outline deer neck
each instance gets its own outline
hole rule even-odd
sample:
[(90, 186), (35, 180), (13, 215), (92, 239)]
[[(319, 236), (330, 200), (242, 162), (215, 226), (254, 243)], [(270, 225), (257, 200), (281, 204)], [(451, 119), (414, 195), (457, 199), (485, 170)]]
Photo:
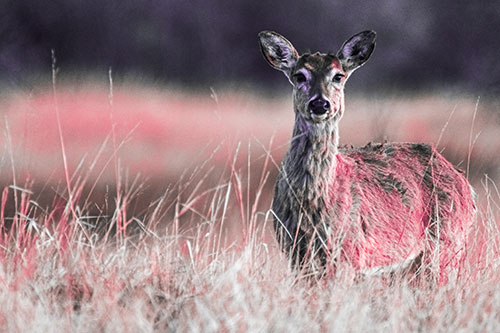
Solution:
[(290, 183), (297, 195), (302, 201), (302, 205), (313, 211), (320, 213), (326, 208), (326, 201), (331, 183), (335, 175), (336, 161), (336, 156), (338, 152), (338, 121), (334, 121), (334, 119), (316, 124), (311, 123), (303, 118), (300, 113), (296, 113), (295, 123), (291, 145), (286, 157), (285, 171)]

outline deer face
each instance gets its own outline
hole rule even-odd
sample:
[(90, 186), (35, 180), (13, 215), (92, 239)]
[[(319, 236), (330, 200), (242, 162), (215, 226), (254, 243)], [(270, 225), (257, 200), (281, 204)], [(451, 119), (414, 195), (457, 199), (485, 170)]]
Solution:
[(374, 49), (376, 33), (372, 31), (365, 31), (355, 35), (346, 41), (337, 53), (321, 54), (323, 53), (305, 54), (300, 56), (291, 43), (285, 38), (276, 32), (264, 31), (259, 34), (260, 46), (265, 58), (272, 67), (281, 71), (285, 74), (294, 88), (293, 92), (294, 108), (296, 113), (306, 120), (312, 123), (320, 123), (331, 120), (338, 121), (343, 113), (344, 95), (343, 91), (345, 82), (353, 71), (365, 63)]

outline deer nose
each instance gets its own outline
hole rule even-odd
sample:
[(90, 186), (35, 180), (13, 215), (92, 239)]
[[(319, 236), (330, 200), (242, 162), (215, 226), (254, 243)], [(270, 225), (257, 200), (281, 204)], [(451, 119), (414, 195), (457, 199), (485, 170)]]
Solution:
[(322, 98), (317, 98), (309, 102), (309, 107), (312, 112), (316, 115), (322, 115), (328, 112), (330, 108), (330, 103), (326, 100)]

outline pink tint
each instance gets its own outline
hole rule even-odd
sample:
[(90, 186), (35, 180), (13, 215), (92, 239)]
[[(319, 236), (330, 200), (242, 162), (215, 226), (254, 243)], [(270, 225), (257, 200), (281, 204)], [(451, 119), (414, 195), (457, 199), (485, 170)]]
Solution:
[[(461, 268), (463, 263), (460, 259), (464, 253), (468, 234), (476, 210), (467, 180), (441, 155), (433, 148), (433, 157), (432, 167), (440, 173), (432, 172), (433, 192), (425, 182), (424, 177), (415, 175), (424, 175), (428, 166), (420, 164), (415, 154), (410, 154), (403, 149), (397, 151), (398, 156), (390, 160), (391, 167), (389, 176), (377, 174), (380, 169), (364, 162), (362, 154), (355, 152), (347, 156), (338, 153), (335, 179), (331, 183), (329, 203), (337, 217), (333, 239), (343, 238), (342, 257), (357, 269), (365, 269), (388, 266), (401, 263), (410, 258), (414, 258), (424, 250), (429, 261), (438, 239), (425, 235), (425, 230), (435, 228), (429, 225), (431, 217), (424, 212), (433, 211), (433, 207), (438, 207), (440, 219), (439, 241), (440, 247), (439, 263), (442, 279), (446, 279), (446, 273), (449, 268)], [(401, 183), (401, 187), (410, 192), (411, 202), (405, 202), (404, 196), (396, 190), (387, 191), (381, 186), (374, 186), (374, 181), (382, 177), (392, 177)], [(361, 198), (359, 214), (360, 224), (351, 224), (349, 214), (354, 204), (351, 193), (354, 188)], [(446, 193), (447, 199), (438, 199), (439, 193)], [(412, 166), (413, 174), (409, 174), (408, 164)], [(383, 161), (382, 156), (376, 157)]]
[[(3, 105), (9, 125), (13, 147), (18, 155), (15, 160), (23, 166), (18, 169), (18, 175), (34, 173), (33, 177), (52, 177), (59, 178), (62, 173), (62, 154), (57, 122), (56, 109), (59, 113), (70, 174), (72, 174), (84, 155), (90, 161), (95, 157), (100, 146), (108, 139), (107, 147), (97, 165), (97, 169), (104, 167), (105, 163), (126, 139), (126, 143), (118, 152), (118, 156), (131, 172), (140, 172), (152, 176), (177, 175), (186, 169), (206, 160), (217, 147), (221, 146), (211, 161), (222, 166), (233, 156), (238, 142), (247, 142), (254, 138), (266, 146), (274, 135), (274, 142), (282, 143), (287, 141), (288, 132), (285, 127), (277, 126), (282, 122), (276, 109), (283, 108), (281, 103), (270, 101), (264, 103), (240, 94), (225, 94), (212, 99), (208, 96), (143, 89), (135, 87), (117, 87), (113, 93), (113, 105), (110, 105), (107, 89), (90, 88), (58, 89), (57, 94), (57, 108), (51, 91), (47, 90), (28, 98), (20, 95), (12, 97)], [(253, 150), (262, 152), (262, 147), (255, 144)]]

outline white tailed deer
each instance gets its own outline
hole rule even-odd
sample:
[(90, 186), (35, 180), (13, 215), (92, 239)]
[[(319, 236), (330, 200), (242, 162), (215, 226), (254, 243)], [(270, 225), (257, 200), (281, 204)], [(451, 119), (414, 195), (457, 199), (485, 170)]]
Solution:
[(418, 269), (425, 263), (437, 263), (435, 271), (440, 281), (446, 281), (449, 270), (458, 268), (462, 264), (468, 232), (473, 220), (475, 212), (472, 190), (466, 178), (431, 145), (416, 143), (385, 143), (356, 148), (339, 147), (339, 135), (338, 124), (344, 112), (344, 85), (352, 73), (366, 62), (374, 50), (376, 34), (372, 31), (365, 31), (355, 35), (346, 41), (337, 53), (319, 53), (299, 55), (291, 43), (280, 34), (270, 31), (264, 31), (259, 34), (260, 45), (265, 58), (272, 67), (283, 72), (293, 86), (293, 99), (295, 122), (290, 147), (283, 161), (276, 184), (273, 205), (275, 217), (274, 225), (280, 242), (295, 262), (310, 267), (319, 268), (344, 262), (363, 272), (411, 267)]

